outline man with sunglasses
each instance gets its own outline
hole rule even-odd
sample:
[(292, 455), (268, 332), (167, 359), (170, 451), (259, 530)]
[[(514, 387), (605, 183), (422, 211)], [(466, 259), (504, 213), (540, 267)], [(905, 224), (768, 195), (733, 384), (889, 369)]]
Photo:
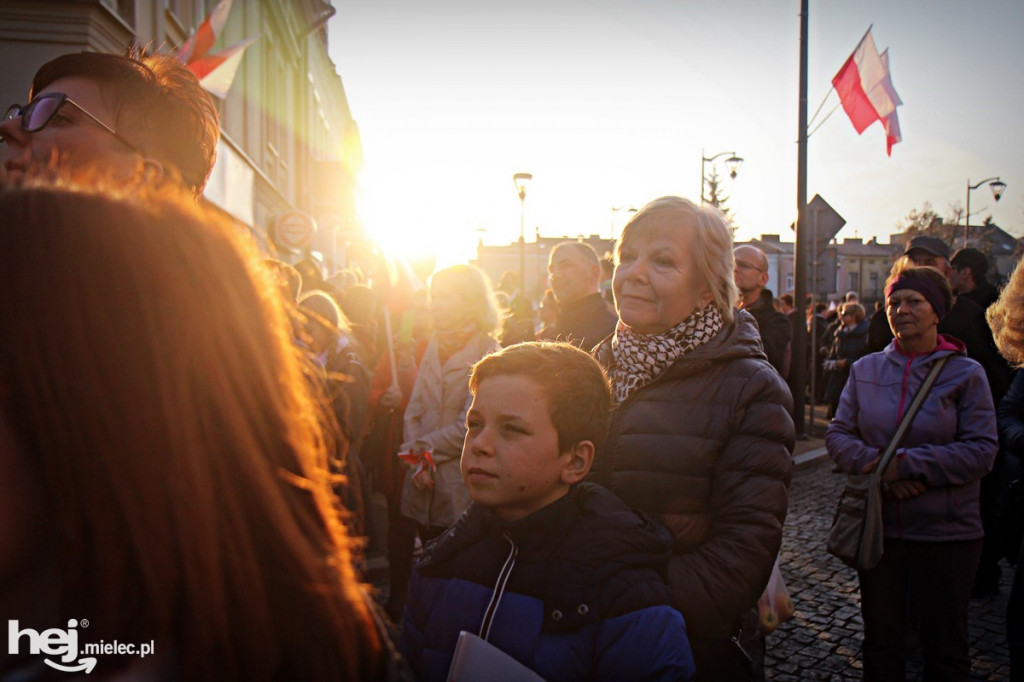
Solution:
[(0, 125), (0, 177), (16, 178), (27, 173), (97, 168), (118, 178), (131, 178), (142, 172), (161, 178), (176, 178), (197, 197), (201, 194), (213, 165), (219, 133), (218, 113), (209, 95), (202, 89), (194, 75), (174, 57), (159, 55), (145, 57), (134, 52), (124, 55), (82, 52), (63, 55), (42, 66), (34, 76), (27, 105), (14, 104), (8, 107)]

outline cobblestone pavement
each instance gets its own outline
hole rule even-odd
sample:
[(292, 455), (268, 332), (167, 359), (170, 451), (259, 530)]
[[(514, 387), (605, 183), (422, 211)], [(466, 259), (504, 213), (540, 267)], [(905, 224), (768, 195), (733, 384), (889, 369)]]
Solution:
[[(832, 463), (826, 457), (796, 471), (790, 489), (790, 501), (781, 554), (781, 571), (795, 603), (796, 615), (767, 638), (766, 678), (779, 681), (860, 679), (862, 626), (856, 573), (825, 551), (825, 539), (844, 476), (832, 472)], [(1001, 590), (997, 595), (971, 601), (968, 630), (972, 661), (972, 680), (1005, 680), (1009, 678), (1008, 655), (1005, 643), (1004, 613), (1013, 571), (1004, 562)], [(920, 661), (913, 661), (908, 672), (910, 679), (920, 679)]]

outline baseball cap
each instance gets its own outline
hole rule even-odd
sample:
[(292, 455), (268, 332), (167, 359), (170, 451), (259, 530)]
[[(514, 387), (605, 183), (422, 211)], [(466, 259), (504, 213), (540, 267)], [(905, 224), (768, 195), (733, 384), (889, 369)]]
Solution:
[(934, 255), (939, 256), (948, 260), (950, 256), (949, 246), (943, 240), (937, 237), (926, 235), (919, 235), (912, 238), (904, 252), (905, 256), (915, 249), (920, 249), (928, 252)]
[(969, 268), (980, 276), (984, 276), (988, 268), (988, 260), (982, 252), (973, 248), (966, 247), (958, 250), (950, 261), (952, 266), (957, 269)]

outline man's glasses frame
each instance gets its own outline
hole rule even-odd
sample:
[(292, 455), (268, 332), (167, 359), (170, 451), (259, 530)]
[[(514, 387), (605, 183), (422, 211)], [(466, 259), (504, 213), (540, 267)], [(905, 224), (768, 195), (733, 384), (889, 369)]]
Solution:
[[(35, 133), (45, 128), (66, 104), (70, 104), (135, 152), (141, 154), (140, 150), (134, 145), (128, 141), (115, 130), (63, 93), (52, 92), (39, 95), (26, 105), (14, 104), (10, 105), (4, 115), (3, 120), (12, 120), (20, 117), (22, 131), (29, 133)], [(35, 120), (40, 104), (47, 104), (53, 107), (42, 116), (40, 120)], [(57, 100), (55, 104), (51, 104), (52, 100)]]

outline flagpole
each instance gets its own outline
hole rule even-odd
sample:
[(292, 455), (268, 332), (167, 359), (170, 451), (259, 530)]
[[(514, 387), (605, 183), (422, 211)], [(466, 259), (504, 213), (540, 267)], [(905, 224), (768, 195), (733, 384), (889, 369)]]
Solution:
[[(808, 26), (809, 0), (801, 0), (800, 29), (800, 51), (798, 129), (797, 205), (798, 213), (795, 247), (794, 276), (794, 302), (802, 311), (806, 305), (807, 245), (809, 237), (807, 219), (807, 108), (808, 74)], [(792, 315), (792, 340), (789, 384), (793, 394), (794, 409), (793, 416), (795, 431), (798, 437), (805, 437), (805, 399), (808, 347), (807, 332), (804, 315)]]

